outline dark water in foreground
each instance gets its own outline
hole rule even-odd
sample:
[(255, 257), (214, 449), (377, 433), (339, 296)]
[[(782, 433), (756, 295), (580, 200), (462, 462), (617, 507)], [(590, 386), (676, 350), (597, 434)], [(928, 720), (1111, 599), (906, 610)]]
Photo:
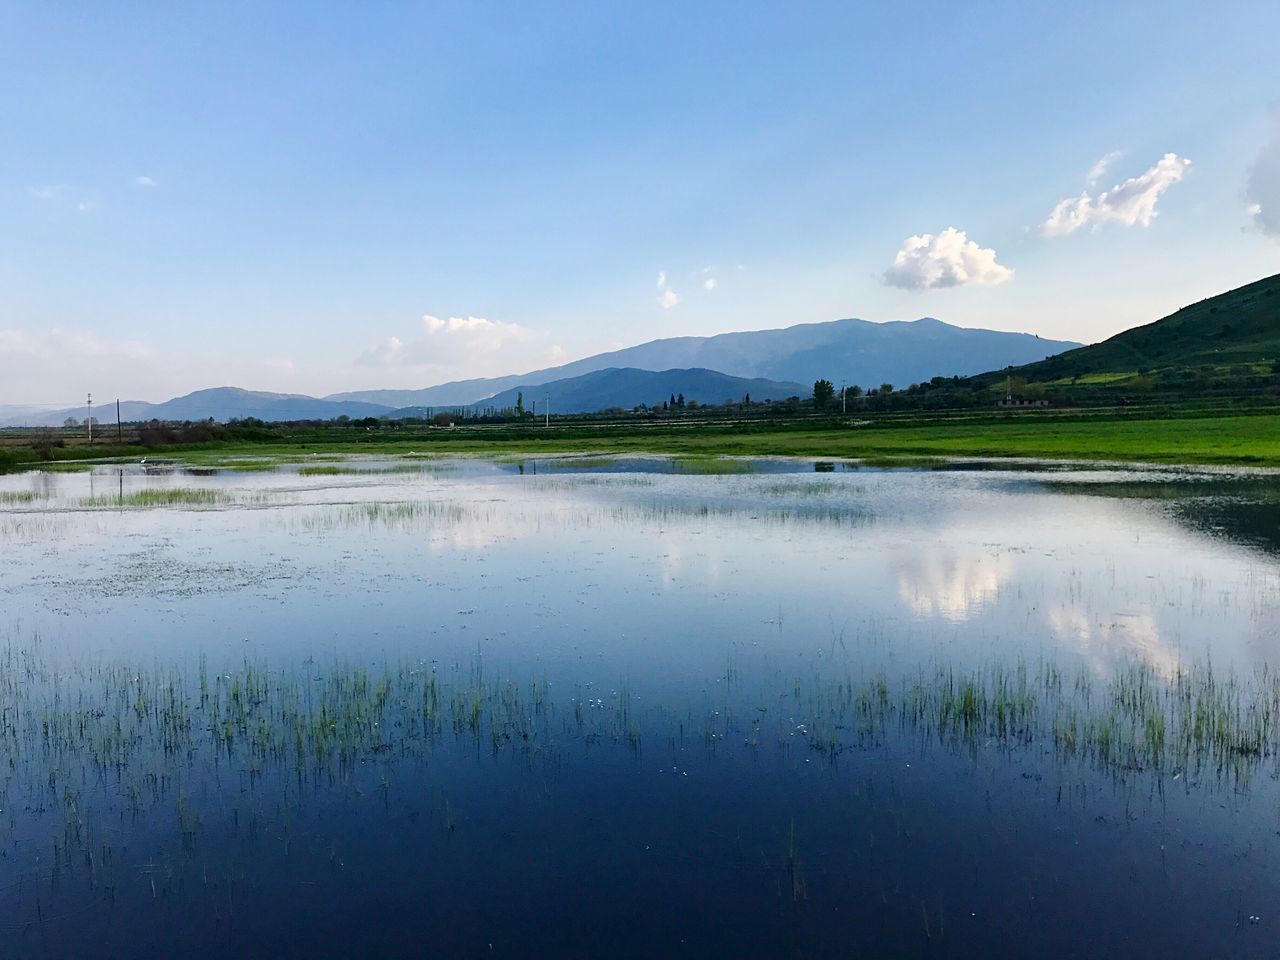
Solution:
[(1280, 793), (1277, 789), (1280, 487), (1273, 475), (1130, 469), (871, 470), (798, 462), (716, 465), (640, 461), (412, 462), (287, 463), (268, 473), (147, 466), (0, 477), (0, 957), (693, 956), (1274, 956), (1280, 927)]

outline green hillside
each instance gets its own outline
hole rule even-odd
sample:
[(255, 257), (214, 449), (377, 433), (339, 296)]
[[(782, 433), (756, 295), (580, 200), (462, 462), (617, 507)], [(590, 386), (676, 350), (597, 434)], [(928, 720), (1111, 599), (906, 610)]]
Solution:
[(1062, 353), (1045, 360), (972, 378), (974, 385), (995, 388), (1010, 378), (1052, 390), (1109, 389), (1120, 391), (1164, 391), (1198, 385), (1211, 389), (1233, 386), (1244, 390), (1273, 378), (1273, 365), (1280, 360), (1280, 274), (1195, 303), (1155, 322), (1128, 330), (1100, 343)]

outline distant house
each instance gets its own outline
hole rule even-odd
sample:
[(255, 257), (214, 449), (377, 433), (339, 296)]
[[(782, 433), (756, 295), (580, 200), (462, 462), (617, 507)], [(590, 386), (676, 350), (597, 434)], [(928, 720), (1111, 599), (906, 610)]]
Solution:
[(997, 407), (1008, 408), (1049, 407), (1049, 401), (1044, 399), (1006, 398), (997, 402)]

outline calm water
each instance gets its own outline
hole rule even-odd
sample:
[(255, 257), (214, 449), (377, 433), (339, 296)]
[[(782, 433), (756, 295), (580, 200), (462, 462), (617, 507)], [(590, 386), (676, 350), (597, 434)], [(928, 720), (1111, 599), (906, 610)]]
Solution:
[(0, 956), (1082, 956), (1273, 956), (1280, 927), (1280, 794), (1273, 751), (1280, 635), (1280, 477), (1256, 473), (1044, 467), (883, 470), (809, 462), (315, 460), (255, 472), (149, 464), (0, 476)]

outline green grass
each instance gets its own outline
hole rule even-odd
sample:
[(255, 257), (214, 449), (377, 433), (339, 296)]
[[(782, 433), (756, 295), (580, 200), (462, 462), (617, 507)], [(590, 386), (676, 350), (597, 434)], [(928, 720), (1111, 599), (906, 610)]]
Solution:
[(568, 468), (591, 469), (599, 469), (614, 466), (619, 462), (617, 457), (599, 456), (576, 456), (562, 458), (552, 462), (551, 466)]
[(304, 466), (297, 472), (302, 476), (363, 476), (408, 475), (426, 475), (441, 471), (441, 466), (419, 462), (410, 462), (401, 464), (360, 466), (356, 465), (338, 465)]
[[(1175, 405), (1015, 411), (982, 410), (954, 413), (871, 414), (858, 418), (804, 418), (771, 420), (607, 423), (554, 422), (550, 428), (529, 425), (460, 427), (446, 432), (405, 428), (356, 442), (337, 430), (306, 432), (306, 443), (291, 434), (267, 441), (168, 448), (165, 453), (191, 463), (226, 467), (248, 458), (277, 464), (298, 463), (303, 475), (339, 475), (359, 467), (334, 460), (349, 455), (424, 458), (478, 456), (504, 461), (575, 454), (612, 457), (629, 454), (666, 455), (681, 459), (681, 468), (700, 473), (744, 472), (752, 468), (716, 458), (760, 456), (790, 456), (836, 460), (860, 460), (871, 466), (930, 466), (943, 458), (1008, 457), (1198, 464), (1280, 465), (1280, 408), (1262, 395), (1251, 402), (1185, 401)], [(88, 463), (62, 460), (40, 469), (89, 470)]]
[(299, 476), (335, 476), (353, 472), (338, 466), (332, 465), (319, 465), (315, 466), (303, 466), (298, 471)]
[[(1059, 381), (1108, 374), (1126, 377), (1138, 370), (1165, 371), (1238, 365), (1249, 368), (1252, 373), (1269, 372), (1271, 363), (1280, 359), (1280, 275), (1275, 275), (1184, 307), (1168, 317), (1123, 332), (1103, 342), (1067, 352), (1048, 359), (1016, 368), (1013, 373), (1030, 381)], [(1004, 380), (1005, 372), (991, 372), (974, 379), (986, 385)]]
[(128, 493), (122, 496), (114, 495), (105, 495), (81, 499), (80, 503), (82, 507), (93, 508), (140, 508), (186, 506), (213, 506), (231, 502), (231, 496), (219, 491), (199, 488), (179, 488), (162, 490), (145, 490)]
[[(1047, 383), (1046, 386), (1083, 385), (1112, 385), (1132, 380), (1139, 375), (1136, 370), (1085, 374), (1076, 377), (1064, 377)], [(990, 390), (999, 391), (1003, 389), (1002, 383), (998, 381), (991, 385)]]
[[(597, 452), (658, 454), (678, 457), (690, 472), (745, 472), (751, 467), (712, 459), (729, 456), (789, 456), (867, 461), (871, 465), (919, 465), (911, 461), (925, 457), (925, 465), (937, 465), (939, 458), (1035, 458), (1124, 461), (1181, 464), (1280, 465), (1280, 415), (1268, 412), (1251, 415), (1153, 417), (1137, 409), (1083, 414), (1055, 411), (943, 417), (881, 418), (854, 427), (844, 422), (801, 421), (742, 426), (711, 424), (651, 427), (555, 427), (514, 436), (478, 428), (445, 436), (361, 444), (331, 443), (266, 448), (282, 456), (307, 452), (378, 454), (396, 456), (430, 443), (435, 453), (503, 458)], [(225, 455), (251, 455), (263, 446), (240, 445), (226, 450)]]
[(681, 456), (673, 459), (673, 467), (676, 472), (681, 473), (703, 475), (728, 475), (749, 474), (755, 472), (756, 466), (749, 460), (727, 458), (712, 456), (701, 457), (689, 456)]

